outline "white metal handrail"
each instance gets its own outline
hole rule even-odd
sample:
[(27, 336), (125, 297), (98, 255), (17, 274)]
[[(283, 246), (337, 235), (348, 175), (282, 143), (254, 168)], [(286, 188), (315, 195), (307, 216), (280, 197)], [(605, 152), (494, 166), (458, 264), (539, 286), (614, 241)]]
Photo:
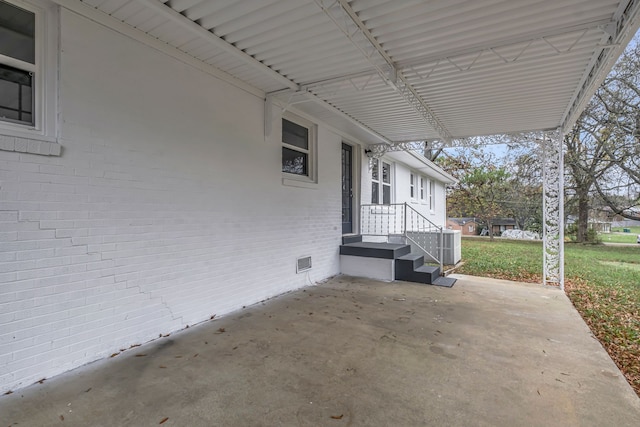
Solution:
[(425, 253), (427, 257), (439, 264), (441, 269), (443, 265), (443, 249), (444, 245), (443, 227), (436, 225), (407, 203), (391, 204), (386, 205), (372, 204), (361, 205), (360, 222), (361, 235), (384, 238), (388, 242), (391, 237), (401, 237), (405, 242), (411, 242)]

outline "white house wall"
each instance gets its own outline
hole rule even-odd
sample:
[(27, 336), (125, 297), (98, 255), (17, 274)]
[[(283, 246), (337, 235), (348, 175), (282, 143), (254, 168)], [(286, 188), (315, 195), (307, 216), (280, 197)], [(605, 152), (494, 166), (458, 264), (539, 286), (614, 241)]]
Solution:
[[(321, 125), (318, 129), (318, 184), (307, 188), (284, 186), (281, 173), (280, 121), (276, 114), (270, 139), (264, 140), (263, 100), (71, 12), (62, 10), (59, 96), (61, 157), (0, 151), (0, 251), (0, 392), (23, 386), (165, 334), (339, 273), (338, 248), (341, 234), (340, 151), (341, 138)], [(307, 273), (296, 275), (296, 257), (312, 255), (313, 268)]]
[[(446, 228), (446, 213), (445, 184), (438, 180), (419, 171), (412, 169), (404, 163), (383, 156), (382, 161), (389, 163), (392, 167), (392, 194), (391, 199), (392, 203), (407, 203), (425, 217), (435, 224)], [(425, 192), (428, 188), (427, 180), (431, 180), (435, 181), (435, 207), (432, 212), (429, 208), (428, 199), (423, 202), (416, 198), (412, 199), (410, 196), (410, 174), (413, 173), (418, 177), (423, 177), (425, 180)], [(368, 165), (368, 158), (363, 154), (364, 159), (361, 177), (362, 183), (362, 191), (361, 204), (371, 204), (371, 194), (372, 186), (371, 171)], [(419, 189), (418, 184), (415, 188), (417, 196)]]

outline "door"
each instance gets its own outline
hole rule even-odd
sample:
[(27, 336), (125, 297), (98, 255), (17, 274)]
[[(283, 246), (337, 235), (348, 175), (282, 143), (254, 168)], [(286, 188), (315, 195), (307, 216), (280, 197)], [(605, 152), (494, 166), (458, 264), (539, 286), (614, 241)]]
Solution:
[(353, 173), (352, 169), (353, 161), (353, 155), (352, 146), (343, 143), (342, 146), (342, 222), (342, 234), (348, 234), (353, 232)]

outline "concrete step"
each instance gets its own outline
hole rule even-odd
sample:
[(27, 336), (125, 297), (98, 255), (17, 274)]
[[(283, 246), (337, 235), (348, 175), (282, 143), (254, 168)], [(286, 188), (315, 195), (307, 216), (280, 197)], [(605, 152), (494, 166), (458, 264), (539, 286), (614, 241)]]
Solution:
[(434, 283), (434, 281), (440, 277), (440, 271), (439, 267), (435, 267), (426, 265), (424, 265), (415, 269), (411, 276), (411, 281), (419, 283), (430, 284)]
[(348, 244), (353, 243), (362, 242), (362, 236), (360, 235), (343, 235), (342, 240), (342, 244)]
[(456, 280), (457, 279), (441, 276), (443, 277), (438, 277), (432, 284), (432, 285), (445, 287), (450, 288), (455, 284)]
[(340, 246), (340, 255), (346, 255), (364, 257), (388, 259), (393, 260), (410, 253), (411, 249), (410, 245), (401, 244), (370, 242), (355, 242), (353, 243), (344, 244)]

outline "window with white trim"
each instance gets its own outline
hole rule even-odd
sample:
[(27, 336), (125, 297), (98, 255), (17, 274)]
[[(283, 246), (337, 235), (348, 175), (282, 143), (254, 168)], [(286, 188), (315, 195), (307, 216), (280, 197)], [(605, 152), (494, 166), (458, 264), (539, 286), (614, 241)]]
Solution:
[(288, 114), (282, 118), (282, 171), (284, 176), (294, 179), (301, 179), (313, 182), (315, 181), (315, 159), (316, 129), (314, 124), (299, 117)]
[(433, 180), (429, 180), (429, 208), (431, 212), (435, 211), (435, 181)]
[(4, 1), (0, 0), (0, 61), (0, 120), (7, 122), (34, 126), (34, 90), (34, 78), (37, 69), (36, 58), (36, 16), (34, 12)]
[[(0, 0), (0, 134), (46, 143), (56, 142), (57, 70), (57, 6), (50, 2), (39, 0)], [(57, 154), (47, 146), (47, 150), (35, 151), (36, 154)], [(19, 149), (16, 145), (15, 151), (33, 151)]]
[(372, 191), (371, 204), (382, 204), (387, 205), (391, 204), (391, 165), (379, 159), (374, 159), (372, 167)]
[(416, 176), (412, 173), (410, 173), (410, 195), (411, 199), (415, 199), (416, 198), (415, 187)]
[(425, 203), (426, 199), (425, 194), (425, 179), (424, 177), (420, 177), (419, 189), (419, 193), (421, 202)]

